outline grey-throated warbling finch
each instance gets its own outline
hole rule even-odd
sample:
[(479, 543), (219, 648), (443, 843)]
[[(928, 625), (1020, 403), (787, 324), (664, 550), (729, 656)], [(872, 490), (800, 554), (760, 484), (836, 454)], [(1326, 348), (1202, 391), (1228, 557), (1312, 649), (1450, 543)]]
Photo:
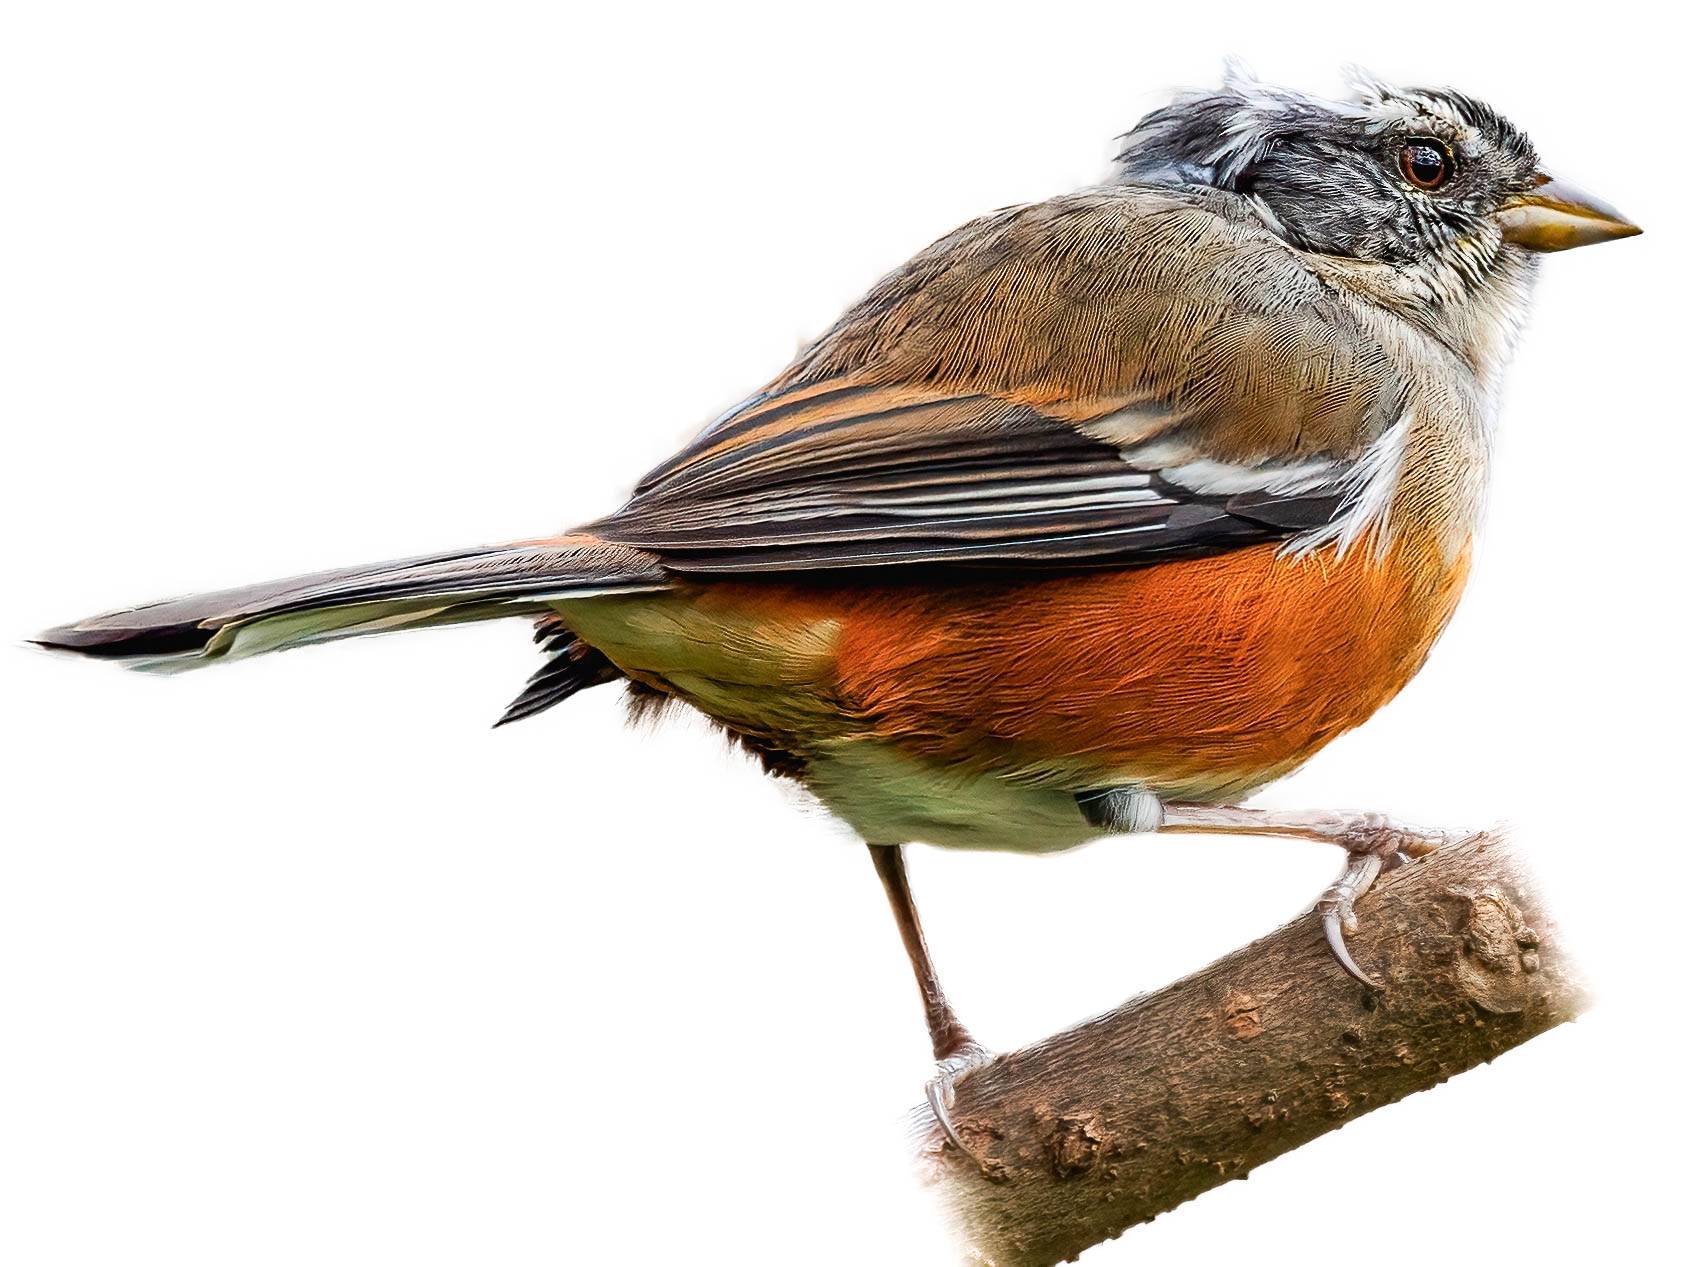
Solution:
[(1438, 839), (1369, 813), (1251, 811), (1238, 803), (1368, 717), (1418, 671), (1461, 595), (1482, 496), (1500, 381), (1543, 253), (1637, 234), (1636, 225), (1549, 174), (1523, 131), (1462, 92), (1359, 83), (1349, 100), (1322, 100), (1232, 76), (1218, 91), (1180, 96), (1127, 133), (1111, 178), (1097, 187), (991, 213), (954, 231), (887, 276), (785, 369), (649, 474), (619, 511), (557, 536), (317, 574), (101, 615), (42, 634), (43, 645), (166, 671), (360, 634), (511, 616), (535, 622), (547, 660), (503, 718), (526, 718), (587, 688), (622, 681), (642, 709), (682, 702), (716, 721), (779, 776), (798, 781), (869, 843), (919, 979), (940, 1071), (927, 1093), (945, 1131), (954, 1081), (985, 1056), (946, 1001), (928, 957), (901, 863), (903, 843), (1050, 852), (1112, 832), (1215, 831), (1317, 837), (1347, 850), (1347, 867), (1319, 903), (1336, 961), (1365, 981), (1342, 941), (1380, 868), (1426, 852)]

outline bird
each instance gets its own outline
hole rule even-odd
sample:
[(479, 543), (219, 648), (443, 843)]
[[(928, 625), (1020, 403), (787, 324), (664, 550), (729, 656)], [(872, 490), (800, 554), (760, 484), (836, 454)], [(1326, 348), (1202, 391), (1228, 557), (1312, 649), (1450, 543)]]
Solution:
[(958, 1018), (934, 967), (904, 866), (908, 844), (1050, 853), (1119, 833), (1216, 832), (1312, 838), (1344, 850), (1343, 870), (1315, 905), (1338, 968), (1379, 989), (1346, 948), (1359, 903), (1383, 869), (1422, 857), (1448, 838), (1372, 812), (1262, 810), (1243, 803), (1375, 712), (1418, 673), (1467, 582), (1503, 378), (1543, 254), (1639, 234), (1636, 224), (1546, 171), (1526, 134), (1481, 100), (1449, 88), (1398, 87), (1361, 72), (1337, 98), (1272, 86), (1230, 67), (1218, 88), (1177, 93), (1124, 134), (1107, 178), (1080, 190), (991, 212), (942, 237), (877, 283), (775, 377), (642, 478), (619, 510), (555, 535), (342, 569), (110, 612), (41, 633), (41, 646), (166, 673), (344, 637), (500, 618), (530, 620), (546, 660), (497, 723), (527, 719), (593, 687), (622, 682), (640, 715), (679, 705), (703, 713), (774, 775), (800, 785), (867, 844), (919, 986), (936, 1065), (926, 1099), (948, 1142), (967, 1153), (951, 1117), (957, 1084), (994, 1057)]

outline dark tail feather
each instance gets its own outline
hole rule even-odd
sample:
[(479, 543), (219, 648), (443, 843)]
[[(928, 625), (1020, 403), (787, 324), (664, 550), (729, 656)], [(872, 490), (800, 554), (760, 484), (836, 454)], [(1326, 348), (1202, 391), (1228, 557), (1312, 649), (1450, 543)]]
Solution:
[(582, 534), (535, 542), (486, 547), (322, 573), (147, 605), (101, 615), (47, 631), (34, 640), (44, 647), (165, 671), (195, 667), (222, 658), (237, 658), (303, 644), (398, 629), (549, 612), (549, 600), (662, 588), (666, 578), (650, 555)]
[(567, 699), (579, 691), (615, 680), (622, 675), (601, 653), (581, 641), (556, 618), (546, 617), (537, 622), (535, 640), (550, 657), (544, 666), (532, 675), (522, 692), (512, 701), (494, 724), (495, 728), (533, 716)]

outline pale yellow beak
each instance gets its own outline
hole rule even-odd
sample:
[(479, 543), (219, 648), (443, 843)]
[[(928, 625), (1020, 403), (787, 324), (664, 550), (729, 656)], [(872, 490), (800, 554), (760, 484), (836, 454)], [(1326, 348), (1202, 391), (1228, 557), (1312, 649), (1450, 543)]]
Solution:
[(1564, 182), (1542, 176), (1538, 185), (1529, 192), (1509, 198), (1494, 215), (1506, 240), (1531, 250), (1542, 252), (1557, 251), (1641, 234), (1642, 230), (1612, 207)]

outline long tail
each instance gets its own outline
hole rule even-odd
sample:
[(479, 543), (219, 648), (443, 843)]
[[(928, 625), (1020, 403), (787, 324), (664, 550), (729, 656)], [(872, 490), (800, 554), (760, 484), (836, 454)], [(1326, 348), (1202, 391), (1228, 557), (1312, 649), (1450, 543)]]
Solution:
[[(549, 600), (663, 588), (665, 575), (650, 555), (581, 533), (552, 539), (478, 548), (334, 571), (161, 602), (104, 614), (49, 630), (34, 641), (47, 648), (115, 660), (137, 668), (170, 672), (316, 642), (393, 630), (516, 616), (548, 616)], [(548, 648), (581, 662), (589, 650), (559, 637), (564, 632), (553, 620), (541, 626)], [(535, 711), (532, 687), (523, 700), (526, 716)], [(562, 698), (553, 680), (546, 703)], [(603, 672), (598, 665), (581, 664), (581, 671)]]

